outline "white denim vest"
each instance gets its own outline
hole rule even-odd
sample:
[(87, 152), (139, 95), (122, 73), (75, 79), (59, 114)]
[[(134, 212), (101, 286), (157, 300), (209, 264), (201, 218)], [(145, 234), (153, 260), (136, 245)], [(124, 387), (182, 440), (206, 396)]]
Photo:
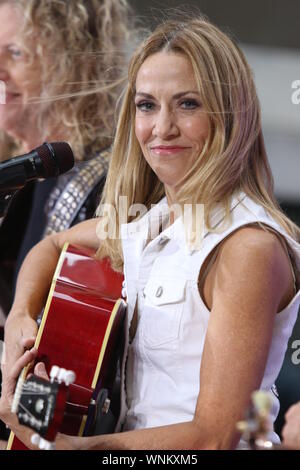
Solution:
[[(297, 265), (300, 270), (300, 247), (266, 212), (263, 208), (242, 193), (232, 198), (231, 206), (232, 222), (222, 233), (205, 232), (201, 248), (193, 251), (187, 247), (182, 218), (178, 218), (173, 225), (160, 233), (153, 239), (147, 242), (150, 228), (156, 224), (162, 207), (167, 204), (165, 198), (138, 221), (123, 225), (121, 230), (124, 259), (124, 272), (128, 306), (125, 353), (122, 370), (122, 399), (121, 414), (117, 429), (127, 430), (159, 426), (189, 421), (193, 418), (200, 387), (200, 369), (203, 349), (210, 313), (199, 295), (198, 286), (199, 272), (204, 261), (212, 250), (227, 236), (241, 226), (257, 222), (262, 222), (279, 232), (285, 239)], [(300, 291), (298, 291), (287, 307), (276, 315), (273, 336), (261, 388), (265, 390), (271, 390), (281, 368), (289, 339), (296, 319), (300, 301)], [(129, 345), (129, 328), (133, 315), (136, 302), (138, 300), (138, 327), (133, 341)], [(223, 212), (220, 208), (214, 212), (212, 226), (215, 227), (223, 221)], [(275, 420), (279, 410), (278, 399), (271, 418)]]

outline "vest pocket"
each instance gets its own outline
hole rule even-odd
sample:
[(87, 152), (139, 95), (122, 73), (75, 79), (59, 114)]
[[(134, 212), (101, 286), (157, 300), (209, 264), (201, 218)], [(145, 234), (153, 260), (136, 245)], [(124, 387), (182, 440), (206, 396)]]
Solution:
[(145, 344), (153, 348), (162, 346), (164, 344), (173, 342), (179, 337), (180, 325), (185, 297), (186, 280), (177, 278), (171, 279), (150, 279), (147, 284), (144, 290), (145, 299), (141, 322), (140, 323), (141, 331)]

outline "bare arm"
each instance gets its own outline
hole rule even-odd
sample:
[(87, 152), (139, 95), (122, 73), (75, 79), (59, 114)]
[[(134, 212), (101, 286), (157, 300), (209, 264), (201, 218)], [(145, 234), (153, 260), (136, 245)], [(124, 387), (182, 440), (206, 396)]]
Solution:
[[(32, 346), (37, 332), (36, 319), (43, 307), (48, 293), (51, 282), (60, 254), (65, 242), (68, 242), (97, 249), (99, 245), (99, 241), (96, 235), (96, 226), (99, 219), (92, 219), (75, 226), (68, 230), (49, 236), (36, 245), (29, 253), (23, 263), (18, 277), (15, 298), (11, 311), (6, 322), (5, 329), (6, 363), (8, 370), (23, 353), (24, 349)], [(2, 367), (5, 377), (6, 367)]]
[(292, 280), (290, 266), (283, 248), (275, 235), (253, 228), (245, 228), (230, 237), (221, 250), (218, 258), (212, 296), (212, 310), (203, 355), (201, 371), (201, 389), (197, 405), (196, 420), (211, 438), (212, 448), (234, 448), (240, 436), (236, 433), (236, 422), (244, 418), (244, 412), (249, 405), (251, 392), (260, 387), (264, 372), (271, 341), (275, 316), (282, 306), (282, 302), (292, 289)]

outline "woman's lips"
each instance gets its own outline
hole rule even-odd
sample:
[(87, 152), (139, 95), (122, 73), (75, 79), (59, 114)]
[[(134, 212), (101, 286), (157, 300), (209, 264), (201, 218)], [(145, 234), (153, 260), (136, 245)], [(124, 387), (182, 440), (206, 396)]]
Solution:
[(151, 147), (151, 151), (155, 154), (160, 155), (169, 155), (179, 153), (191, 147), (175, 146), (154, 146), (156, 147)]

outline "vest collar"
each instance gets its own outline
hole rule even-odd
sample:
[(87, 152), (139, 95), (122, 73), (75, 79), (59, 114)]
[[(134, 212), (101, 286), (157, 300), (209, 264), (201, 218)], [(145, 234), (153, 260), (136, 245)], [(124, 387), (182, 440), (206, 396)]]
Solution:
[[(199, 219), (197, 222), (197, 237), (189, 239), (189, 226), (187, 222), (190, 219), (183, 216), (178, 217), (172, 225), (167, 226), (169, 218), (169, 208), (166, 196), (156, 204), (143, 216), (139, 220), (126, 224), (121, 224), (121, 231), (122, 239), (127, 238), (143, 239), (146, 245), (146, 240), (150, 240), (149, 245), (156, 242), (171, 240), (175, 241), (179, 247), (183, 249), (186, 254), (190, 254), (201, 249), (201, 244), (204, 238), (209, 234), (209, 230), (204, 222), (205, 208), (203, 206), (202, 213), (198, 213)], [(211, 226), (213, 230), (217, 230), (222, 224), (225, 218), (225, 212), (223, 207), (220, 205), (214, 208), (211, 215)], [(246, 197), (245, 193), (237, 192), (232, 197), (230, 207), (230, 213), (234, 210), (236, 206), (242, 202)]]

